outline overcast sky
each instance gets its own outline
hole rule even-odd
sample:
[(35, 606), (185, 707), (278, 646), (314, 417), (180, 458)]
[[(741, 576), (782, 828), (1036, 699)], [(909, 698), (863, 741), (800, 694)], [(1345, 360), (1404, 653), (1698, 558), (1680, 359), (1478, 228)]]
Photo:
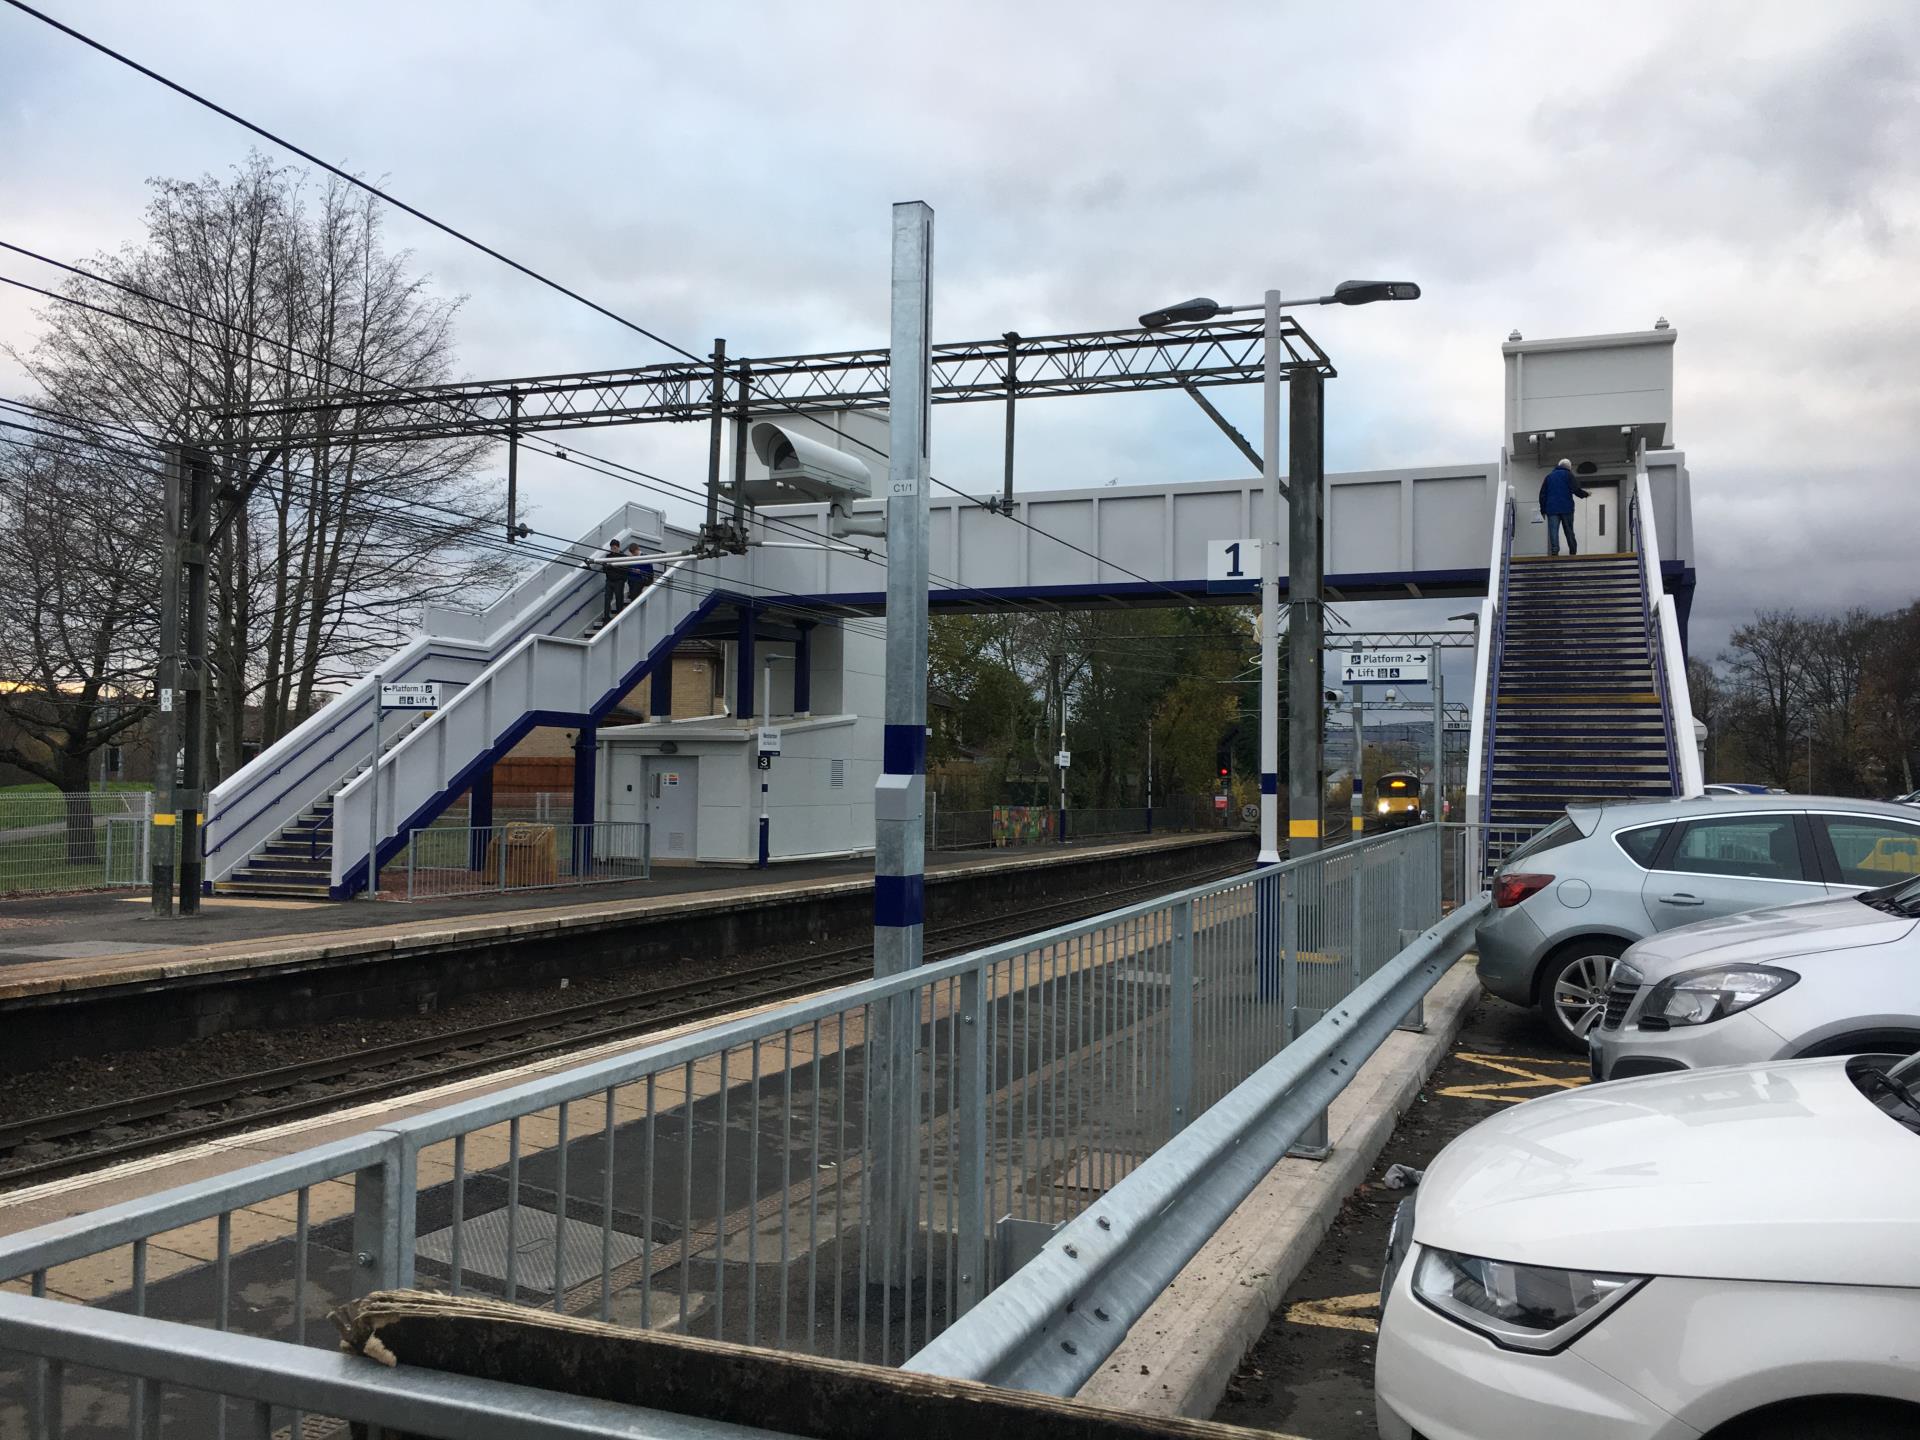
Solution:
[[(1677, 327), (1675, 436), (1691, 467), (1700, 576), (1695, 647), (1711, 650), (1754, 607), (1906, 604), (1920, 592), (1915, 486), (1920, 235), (1920, 3), (1300, 4), (568, 4), (39, 0), (49, 11), (697, 352), (722, 335), (736, 354), (885, 343), (888, 204), (922, 198), (936, 207), (936, 339), (1107, 327), (1191, 293), (1249, 301), (1270, 285), (1311, 294), (1351, 276), (1418, 279), (1422, 302), (1309, 315), (1342, 373), (1329, 388), (1329, 469), (1492, 459), (1501, 441), (1501, 339), (1640, 329), (1664, 314)], [(149, 178), (226, 169), (249, 148), (241, 130), (13, 10), (0, 11), (0, 235), (74, 259), (134, 237)], [(658, 347), (399, 215), (389, 231), (447, 291), (467, 294), (459, 351), (469, 375), (500, 376), (659, 361)], [(1244, 466), (1187, 400), (1175, 396), (1036, 403), (1021, 415), (1022, 487), (1222, 477)], [(934, 466), (943, 479), (987, 491), (999, 481), (999, 409), (951, 405), (936, 412)], [(549, 460), (523, 468), (546, 528), (572, 532), (633, 493)], [(704, 435), (653, 425), (595, 437), (594, 447), (696, 484), (704, 475)], [(0, 338), (30, 342), (32, 308), (0, 295)], [(1214, 392), (1245, 431), (1258, 433), (1256, 393)], [(49, 284), (40, 268), (8, 254), (0, 272)]]

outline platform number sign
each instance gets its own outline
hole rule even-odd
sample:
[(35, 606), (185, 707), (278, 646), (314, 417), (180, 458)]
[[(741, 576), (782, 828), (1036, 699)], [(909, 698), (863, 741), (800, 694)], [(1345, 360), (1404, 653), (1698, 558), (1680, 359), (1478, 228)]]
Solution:
[(1210, 592), (1250, 591), (1257, 588), (1261, 573), (1261, 540), (1248, 538), (1208, 541), (1206, 580)]
[(1417, 651), (1357, 650), (1344, 653), (1341, 658), (1341, 682), (1346, 685), (1363, 684), (1427, 684), (1430, 678), (1429, 653), (1423, 650)]

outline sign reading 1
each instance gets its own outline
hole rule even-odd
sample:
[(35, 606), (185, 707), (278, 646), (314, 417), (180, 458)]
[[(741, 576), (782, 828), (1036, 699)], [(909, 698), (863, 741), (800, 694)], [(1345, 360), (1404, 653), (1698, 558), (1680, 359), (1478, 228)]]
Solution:
[(1262, 562), (1261, 540), (1248, 538), (1208, 542), (1206, 579), (1210, 590), (1253, 589), (1259, 584)]

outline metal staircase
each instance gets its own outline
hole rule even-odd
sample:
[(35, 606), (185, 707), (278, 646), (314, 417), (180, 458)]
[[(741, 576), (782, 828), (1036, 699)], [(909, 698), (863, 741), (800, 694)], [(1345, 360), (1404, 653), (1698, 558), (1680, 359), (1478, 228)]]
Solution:
[(1629, 552), (1574, 556), (1514, 556), (1515, 501), (1504, 479), (1496, 510), (1489, 596), (1482, 609), (1472, 745), (1475, 796), (1468, 813), (1480, 826), (1480, 857), (1489, 878), (1514, 848), (1576, 803), (1619, 803), (1701, 793), (1701, 778), (1682, 654), (1671, 598), (1665, 595), (1643, 451), (1629, 508)]

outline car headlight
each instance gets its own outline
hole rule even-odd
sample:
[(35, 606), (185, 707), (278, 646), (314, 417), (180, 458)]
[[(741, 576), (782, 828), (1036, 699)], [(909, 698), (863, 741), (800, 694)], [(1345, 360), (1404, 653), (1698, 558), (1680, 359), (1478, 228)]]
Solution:
[(1522, 1265), (1423, 1246), (1411, 1281), (1413, 1292), (1438, 1313), (1480, 1333), (1501, 1347), (1537, 1353), (1556, 1353), (1644, 1284), (1648, 1277)]
[(1795, 972), (1764, 965), (1731, 965), (1692, 971), (1671, 977), (1653, 986), (1638, 1015), (1641, 1025), (1654, 1029), (1710, 1023), (1743, 1010), (1789, 988), (1800, 978)]

